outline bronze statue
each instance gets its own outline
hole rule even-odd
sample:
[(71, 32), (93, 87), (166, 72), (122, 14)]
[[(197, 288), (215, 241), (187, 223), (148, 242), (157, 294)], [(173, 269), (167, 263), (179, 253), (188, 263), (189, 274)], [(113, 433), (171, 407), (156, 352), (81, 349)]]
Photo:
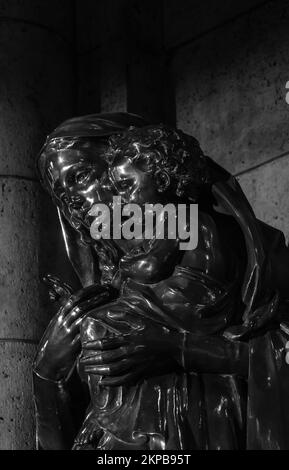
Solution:
[[(83, 286), (79, 292), (72, 294), (70, 288), (53, 277), (48, 278), (52, 297), (59, 299), (61, 306), (42, 339), (34, 365), (34, 377), (38, 446), (43, 449), (164, 450), (225, 449), (289, 449), (287, 407), (288, 373), (285, 362), (285, 344), (287, 340), (287, 317), (289, 258), (283, 235), (278, 231), (258, 221), (236, 180), (204, 154), (194, 138), (162, 125), (150, 126), (136, 116), (123, 114), (89, 116), (66, 122), (49, 137), (38, 161), (41, 178), (57, 205), (69, 256)], [(180, 251), (180, 239), (107, 239), (95, 240), (91, 237), (92, 207), (101, 202), (111, 207), (113, 196), (120, 196), (122, 203), (147, 204), (199, 204), (199, 241), (196, 250)]]

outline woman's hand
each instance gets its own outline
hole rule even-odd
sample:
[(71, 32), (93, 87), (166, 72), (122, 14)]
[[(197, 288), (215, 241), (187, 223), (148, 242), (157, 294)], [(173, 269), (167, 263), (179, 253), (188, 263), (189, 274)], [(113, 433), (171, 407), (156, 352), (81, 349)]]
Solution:
[(138, 382), (139, 378), (145, 378), (150, 376), (166, 374), (181, 368), (182, 360), (182, 351), (183, 335), (176, 331), (170, 330), (160, 325), (154, 325), (152, 326), (146, 326), (141, 331), (126, 335), (110, 337), (101, 340), (88, 342), (83, 345), (84, 357), (80, 359), (80, 366), (83, 372), (87, 374), (94, 374), (102, 376), (101, 385), (114, 386)]
[(62, 303), (68, 300), (71, 295), (72, 295), (73, 291), (72, 287), (69, 285), (60, 280), (58, 277), (48, 274), (42, 278), (44, 282), (48, 288), (48, 292), (51, 302), (56, 302), (58, 301)]
[(43, 378), (56, 381), (65, 380), (69, 375), (73, 367), (80, 350), (80, 337), (79, 330), (80, 324), (85, 315), (91, 310), (111, 300), (112, 296), (111, 290), (106, 287), (94, 285), (83, 289), (72, 295), (66, 301), (52, 320), (49, 325), (39, 345), (38, 350), (34, 364), (34, 371)]
[(138, 332), (106, 338), (98, 341), (90, 341), (83, 345), (84, 355), (80, 360), (80, 366), (86, 374), (96, 374), (102, 376), (101, 385), (113, 386), (134, 383), (136, 383), (139, 379), (157, 375), (161, 375), (175, 371), (182, 371), (200, 373), (237, 374), (247, 378), (249, 359), (248, 344), (243, 342), (230, 341), (221, 336), (213, 335), (209, 336), (186, 333), (170, 330), (161, 326), (154, 325), (145, 327)]

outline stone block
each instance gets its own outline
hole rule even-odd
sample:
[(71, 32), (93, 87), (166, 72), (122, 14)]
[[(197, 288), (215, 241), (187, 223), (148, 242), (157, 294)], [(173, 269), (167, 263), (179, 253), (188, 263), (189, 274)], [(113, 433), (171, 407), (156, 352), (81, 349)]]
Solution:
[(18, 180), (1, 178), (0, 183), (0, 297), (1, 301), (0, 310), (0, 338), (21, 338), (39, 340), (48, 321), (41, 306), (39, 261), (40, 257), (40, 236), (41, 232), (40, 223), (40, 187), (38, 183)]
[(289, 237), (289, 155), (262, 166), (242, 175), (238, 179), (242, 187), (258, 218), (280, 230), (283, 231), (288, 243)]
[(241, 2), (233, 2), (229, 0), (223, 0), (220, 2), (213, 0), (205, 0), (197, 2), (189, 0), (171, 0), (164, 3), (164, 34), (166, 47), (170, 48), (205, 33), (205, 32), (217, 27), (243, 13), (263, 3), (265, 3), (261, 0), (244, 0)]
[(35, 423), (33, 399), (32, 386), (32, 364), (37, 348), (33, 345), (14, 342), (6, 342), (0, 341), (0, 378), (1, 382), (0, 393), (0, 450), (31, 450), (35, 449)]
[(193, 135), (199, 140), (204, 151), (233, 173), (238, 173), (288, 151), (289, 147), (289, 107), (285, 100), (286, 93), (285, 85), (289, 78), (289, 58), (288, 54), (289, 42), (288, 30), (289, 26), (289, 3), (282, 0), (277, 2), (271, 2), (243, 17), (229, 23), (194, 42), (189, 46), (181, 49), (177, 54), (174, 61), (174, 72), (176, 79), (176, 102), (178, 126), (186, 132)]

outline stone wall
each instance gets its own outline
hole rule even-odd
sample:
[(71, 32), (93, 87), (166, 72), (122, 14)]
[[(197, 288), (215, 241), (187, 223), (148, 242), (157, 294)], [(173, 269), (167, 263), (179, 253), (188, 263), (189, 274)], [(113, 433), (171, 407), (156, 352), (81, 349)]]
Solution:
[(55, 212), (40, 186), (35, 171), (35, 158), (41, 147), (47, 134), (61, 121), (75, 113), (76, 103), (73, 6), (71, 0), (0, 0), (0, 150), (0, 449), (32, 449), (35, 445), (35, 431), (32, 395), (31, 366), (35, 348), (52, 313), (41, 283), (41, 276), (47, 271), (57, 271), (56, 260), (60, 250), (59, 233)]
[[(285, 100), (286, 93), (285, 86), (289, 78), (289, 5), (286, 0), (233, 2), (214, 2), (207, 0), (193, 12), (192, 2), (184, 1), (170, 2), (170, 7), (167, 11), (166, 41), (172, 57), (176, 88), (176, 105), (177, 123), (180, 128), (198, 138), (204, 150), (226, 168), (238, 176), (240, 182), (259, 218), (284, 231), (287, 239), (289, 235), (289, 138), (289, 106)], [(182, 23), (182, 18), (187, 20)]]

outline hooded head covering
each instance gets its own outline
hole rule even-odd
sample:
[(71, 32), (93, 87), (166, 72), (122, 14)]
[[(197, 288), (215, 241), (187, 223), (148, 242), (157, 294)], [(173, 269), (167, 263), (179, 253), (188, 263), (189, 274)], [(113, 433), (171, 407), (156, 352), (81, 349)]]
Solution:
[(99, 138), (102, 139), (110, 136), (115, 133), (121, 132), (132, 126), (135, 127), (142, 127), (148, 123), (141, 117), (137, 115), (128, 113), (103, 113), (101, 114), (92, 114), (73, 118), (65, 121), (61, 124), (47, 137), (46, 141), (39, 154), (36, 163), (37, 167), (37, 171), (40, 177), (41, 181), (45, 186), (43, 177), (45, 172), (45, 165), (49, 149), (55, 143), (57, 152), (57, 145), (66, 140), (68, 146), (69, 143), (81, 138), (95, 139)]
[(144, 126), (146, 123), (143, 118), (137, 115), (129, 113), (104, 113), (100, 114), (92, 114), (73, 118), (65, 121), (52, 132), (47, 138), (47, 142), (56, 138), (71, 137), (75, 138), (80, 137), (100, 137), (109, 136), (115, 133), (126, 129), (131, 126), (140, 127)]

